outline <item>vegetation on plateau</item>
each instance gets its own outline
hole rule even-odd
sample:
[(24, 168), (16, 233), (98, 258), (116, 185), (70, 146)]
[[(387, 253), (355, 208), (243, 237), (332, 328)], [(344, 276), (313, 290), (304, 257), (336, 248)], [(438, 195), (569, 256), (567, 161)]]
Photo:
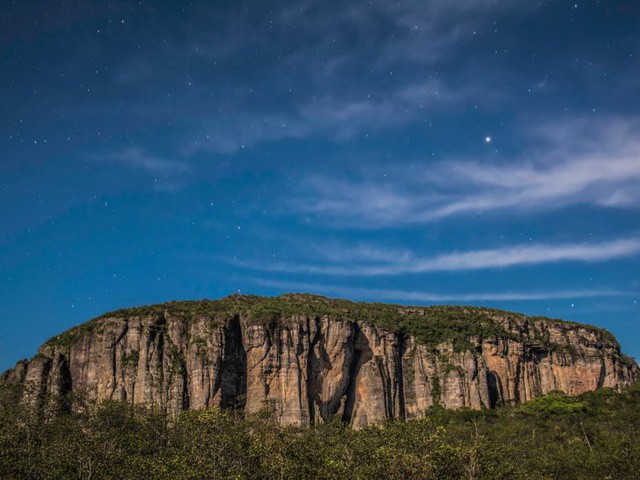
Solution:
[(225, 410), (189, 411), (174, 417), (156, 410), (119, 403), (87, 404), (81, 412), (50, 417), (8, 401), (0, 403), (0, 479), (202, 479), (254, 479), (402, 479), (637, 479), (640, 469), (640, 386), (635, 385), (619, 393), (606, 389), (572, 398), (557, 392), (520, 406), (481, 411), (432, 409), (425, 418), (403, 422), (393, 422), (355, 431), (337, 421), (310, 427), (278, 427), (269, 418), (269, 413), (244, 417), (241, 411)]
[[(526, 321), (534, 326), (543, 322), (561, 324), (567, 327), (585, 325), (542, 317), (528, 317), (521, 314), (488, 308), (461, 306), (449, 306), (411, 307), (391, 304), (356, 302), (340, 299), (332, 299), (317, 295), (303, 294), (286, 294), (275, 297), (264, 297), (252, 295), (232, 295), (218, 300), (176, 301), (109, 312), (49, 340), (46, 345), (55, 346), (69, 346), (86, 334), (98, 329), (102, 323), (114, 319), (168, 315), (182, 318), (186, 321), (204, 317), (214, 323), (223, 324), (228, 318), (238, 315), (244, 318), (247, 322), (264, 324), (286, 322), (294, 318), (306, 317), (311, 318), (322, 317), (350, 321), (366, 322), (391, 332), (400, 332), (413, 337), (420, 343), (435, 346), (444, 342), (451, 342), (456, 350), (470, 349), (470, 338), (515, 337), (514, 331), (506, 329), (496, 318), (500, 318), (515, 325)], [(593, 331), (598, 332), (603, 341), (617, 345), (615, 338), (606, 330), (597, 327), (587, 326)], [(550, 343), (540, 331), (539, 342), (549, 349), (561, 349), (565, 346)]]

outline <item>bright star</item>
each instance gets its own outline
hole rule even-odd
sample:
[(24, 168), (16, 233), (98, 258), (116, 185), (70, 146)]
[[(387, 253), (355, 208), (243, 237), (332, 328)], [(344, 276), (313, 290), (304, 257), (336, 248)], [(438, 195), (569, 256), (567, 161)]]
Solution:
[(490, 136), (486, 136), (485, 138), (485, 142), (488, 143), (489, 143), (493, 140), (492, 139)]

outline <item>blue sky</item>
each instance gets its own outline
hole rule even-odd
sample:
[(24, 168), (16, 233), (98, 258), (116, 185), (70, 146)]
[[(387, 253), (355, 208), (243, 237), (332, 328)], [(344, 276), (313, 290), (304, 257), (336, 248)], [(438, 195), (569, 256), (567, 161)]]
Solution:
[(601, 325), (617, 335), (626, 353), (640, 359), (640, 6), (634, 0), (601, 2), (459, 0), (304, 2), (74, 2), (4, 2), (0, 19), (0, 282), (0, 370), (33, 353), (45, 339), (107, 310), (176, 299), (218, 298), (235, 292), (271, 295), (297, 290), (353, 299), (418, 304), (442, 303), (483, 305)]

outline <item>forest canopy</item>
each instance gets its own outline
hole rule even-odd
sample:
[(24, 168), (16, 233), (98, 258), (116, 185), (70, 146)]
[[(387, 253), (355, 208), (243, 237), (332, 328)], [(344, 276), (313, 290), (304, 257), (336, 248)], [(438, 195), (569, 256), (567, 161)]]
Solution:
[(279, 427), (271, 419), (268, 410), (252, 416), (231, 410), (188, 411), (174, 416), (152, 409), (120, 402), (88, 403), (78, 412), (52, 416), (5, 400), (0, 410), (0, 477), (11, 479), (128, 479), (245, 478), (268, 479), (284, 478), (425, 479), (576, 479), (599, 478), (635, 479), (640, 468), (640, 385), (636, 384), (618, 393), (606, 388), (574, 398), (557, 391), (519, 406), (479, 411), (432, 408), (424, 418), (403, 422), (390, 422), (359, 430), (348, 428), (339, 419), (311, 427)]

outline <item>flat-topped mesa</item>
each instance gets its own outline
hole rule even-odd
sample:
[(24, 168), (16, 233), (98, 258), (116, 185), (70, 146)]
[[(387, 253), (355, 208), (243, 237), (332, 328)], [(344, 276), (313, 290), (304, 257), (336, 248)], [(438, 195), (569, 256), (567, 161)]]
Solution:
[(271, 298), (235, 295), (218, 300), (175, 302), (110, 312), (49, 340), (30, 361), (23, 361), (3, 375), (4, 383), (22, 388), (22, 400), (42, 407), (49, 400), (79, 397), (95, 400), (111, 399), (158, 406), (170, 412), (214, 407), (241, 408), (250, 413), (268, 409), (280, 424), (310, 424), (337, 416), (357, 427), (393, 418), (409, 419), (422, 416), (434, 403), (449, 408), (467, 407), (475, 409), (525, 401), (558, 389), (572, 396), (602, 387), (618, 388), (640, 379), (638, 365), (622, 354), (614, 337), (602, 328), (484, 308), (440, 306), (414, 307), (374, 303), (358, 303), (312, 295), (289, 294)]

